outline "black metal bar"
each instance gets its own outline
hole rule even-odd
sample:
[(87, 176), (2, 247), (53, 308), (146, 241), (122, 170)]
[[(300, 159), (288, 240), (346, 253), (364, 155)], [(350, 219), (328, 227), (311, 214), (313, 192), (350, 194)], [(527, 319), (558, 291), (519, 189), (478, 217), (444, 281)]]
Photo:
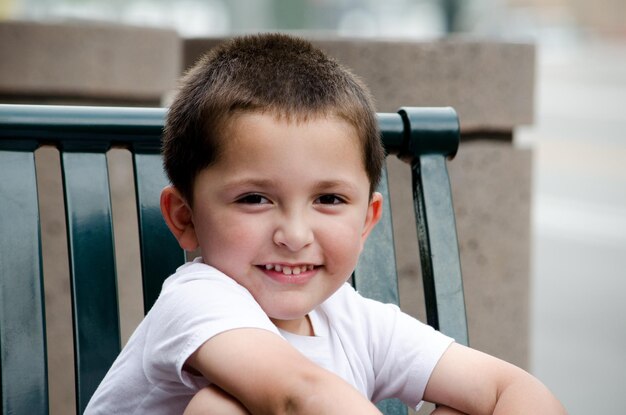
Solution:
[(455, 155), (459, 144), (459, 128), (457, 115), (451, 108), (420, 110), (405, 108), (399, 111), (405, 121), (408, 133), (406, 151), (405, 155), (411, 158), (415, 210), (428, 323), (454, 339), (459, 343), (468, 345), (468, 337), (460, 259), (449, 177), (446, 166), (446, 159)]

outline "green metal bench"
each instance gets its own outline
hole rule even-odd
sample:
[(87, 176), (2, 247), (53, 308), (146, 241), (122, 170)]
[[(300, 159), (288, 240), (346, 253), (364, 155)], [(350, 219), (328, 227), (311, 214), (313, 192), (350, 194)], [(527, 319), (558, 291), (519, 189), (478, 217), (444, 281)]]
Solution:
[[(120, 334), (110, 190), (107, 171), (106, 152), (114, 145), (123, 145), (132, 152), (139, 228), (144, 308), (147, 313), (157, 297), (163, 280), (185, 259), (184, 253), (170, 234), (160, 215), (159, 194), (167, 182), (158, 152), (166, 109), (49, 106), (0, 105), (0, 302), (1, 402), (3, 414), (48, 414), (48, 394), (46, 328), (38, 201), (34, 152), (42, 144), (54, 144), (60, 150), (66, 215), (73, 317), (77, 412), (82, 413), (89, 399), (120, 350)], [(428, 323), (464, 344), (468, 343), (459, 255), (446, 159), (455, 155), (459, 142), (459, 125), (455, 112), (449, 108), (405, 108), (396, 113), (379, 113), (378, 118), (387, 152), (408, 161), (413, 171), (413, 190)], [(362, 294), (386, 302), (398, 303), (397, 277), (387, 183), (385, 175), (379, 188), (386, 200), (385, 215), (369, 239), (353, 278), (353, 283)], [(388, 414), (407, 414), (406, 409), (396, 401), (387, 401), (378, 405)]]

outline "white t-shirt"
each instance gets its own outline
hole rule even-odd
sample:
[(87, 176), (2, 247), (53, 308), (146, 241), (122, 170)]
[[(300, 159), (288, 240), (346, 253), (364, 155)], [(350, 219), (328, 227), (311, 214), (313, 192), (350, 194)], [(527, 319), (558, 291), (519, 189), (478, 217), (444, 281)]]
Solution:
[(310, 314), (315, 336), (299, 336), (277, 329), (245, 288), (214, 268), (198, 261), (182, 265), (176, 273), (167, 279), (157, 301), (133, 334), (96, 391), (84, 414), (181, 414), (196, 391), (209, 384), (205, 379), (183, 370), (183, 365), (190, 355), (207, 340), (222, 332), (236, 328), (261, 328), (280, 335), (311, 360), (341, 377), (374, 402), (395, 396), (414, 408), (419, 403), (433, 368), (452, 340), (400, 311), (395, 305), (384, 304), (362, 297), (347, 283)]

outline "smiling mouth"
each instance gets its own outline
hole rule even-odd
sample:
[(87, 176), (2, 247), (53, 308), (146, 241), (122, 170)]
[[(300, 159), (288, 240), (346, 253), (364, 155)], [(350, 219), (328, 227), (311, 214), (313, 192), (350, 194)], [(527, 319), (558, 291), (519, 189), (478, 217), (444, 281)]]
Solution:
[(261, 267), (269, 271), (274, 271), (282, 273), (285, 275), (299, 275), (307, 271), (311, 271), (317, 267), (311, 264), (298, 265), (290, 266), (278, 264), (266, 264)]

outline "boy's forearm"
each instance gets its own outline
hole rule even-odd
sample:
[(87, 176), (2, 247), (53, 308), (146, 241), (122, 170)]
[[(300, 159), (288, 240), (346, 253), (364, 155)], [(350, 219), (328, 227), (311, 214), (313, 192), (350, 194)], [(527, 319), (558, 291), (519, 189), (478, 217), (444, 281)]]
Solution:
[(563, 415), (567, 412), (553, 394), (537, 379), (523, 370), (508, 363), (478, 351), (453, 343), (440, 360), (434, 370), (427, 386), (424, 398), (428, 401), (444, 405), (469, 415), (530, 414)]
[(430, 414), (432, 415), (511, 415), (542, 414), (559, 415), (567, 413), (559, 401), (538, 381), (530, 376), (521, 375), (519, 380), (514, 382), (501, 392), (495, 400), (493, 411), (490, 409), (485, 411), (466, 413), (442, 405)]
[(210, 385), (197, 392), (184, 411), (183, 415), (250, 415), (250, 412), (238, 401), (233, 397), (214, 385)]
[(322, 373), (321, 376), (314, 376), (301, 383), (298, 388), (294, 388), (294, 392), (286, 402), (285, 410), (284, 414), (310, 415), (325, 414), (342, 414), (351, 413), (379, 415), (382, 413), (371, 402), (350, 385), (339, 378), (334, 376), (328, 376)]
[[(537, 379), (528, 373), (519, 368), (507, 364), (510, 377), (508, 382), (504, 382), (501, 388), (497, 389), (493, 407), (476, 413), (476, 415), (518, 415), (533, 414), (566, 415), (567, 413), (563, 406), (549, 390)], [(470, 415), (474, 414), (470, 411)]]
[[(339, 389), (334, 389), (331, 394), (312, 385), (301, 393), (289, 399), (285, 399), (283, 404), (271, 407), (265, 406), (254, 408), (250, 411), (246, 408), (235, 398), (214, 385), (212, 385), (199, 391), (190, 402), (183, 415), (250, 415), (271, 413), (272, 414), (313, 414), (352, 413), (355, 409), (360, 413), (380, 414), (370, 402), (365, 402), (366, 408), (360, 408), (364, 398), (359, 394), (353, 402), (350, 390), (347, 395)], [(332, 385), (325, 383), (323, 389)]]
[(350, 385), (338, 377), (317, 366), (305, 368), (301, 370), (297, 369), (284, 382), (280, 382), (272, 387), (270, 392), (259, 399), (248, 400), (244, 403), (252, 415), (317, 415), (321, 414), (330, 415), (344, 415), (348, 413), (355, 413), (369, 415), (378, 415), (382, 414), (370, 401)]
[(536, 413), (556, 415), (563, 415), (567, 414), (566, 410), (556, 398), (543, 384), (533, 377), (524, 373), (501, 392), (497, 400), (493, 415), (510, 415)]
[(201, 346), (187, 361), (187, 366), (203, 374), (206, 378), (243, 404), (251, 414), (291, 414), (306, 415), (358, 413), (363, 414), (380, 414), (376, 407), (364, 396), (342, 379), (312, 362), (295, 350), (292, 346), (275, 334), (260, 329), (238, 329), (219, 334)]

